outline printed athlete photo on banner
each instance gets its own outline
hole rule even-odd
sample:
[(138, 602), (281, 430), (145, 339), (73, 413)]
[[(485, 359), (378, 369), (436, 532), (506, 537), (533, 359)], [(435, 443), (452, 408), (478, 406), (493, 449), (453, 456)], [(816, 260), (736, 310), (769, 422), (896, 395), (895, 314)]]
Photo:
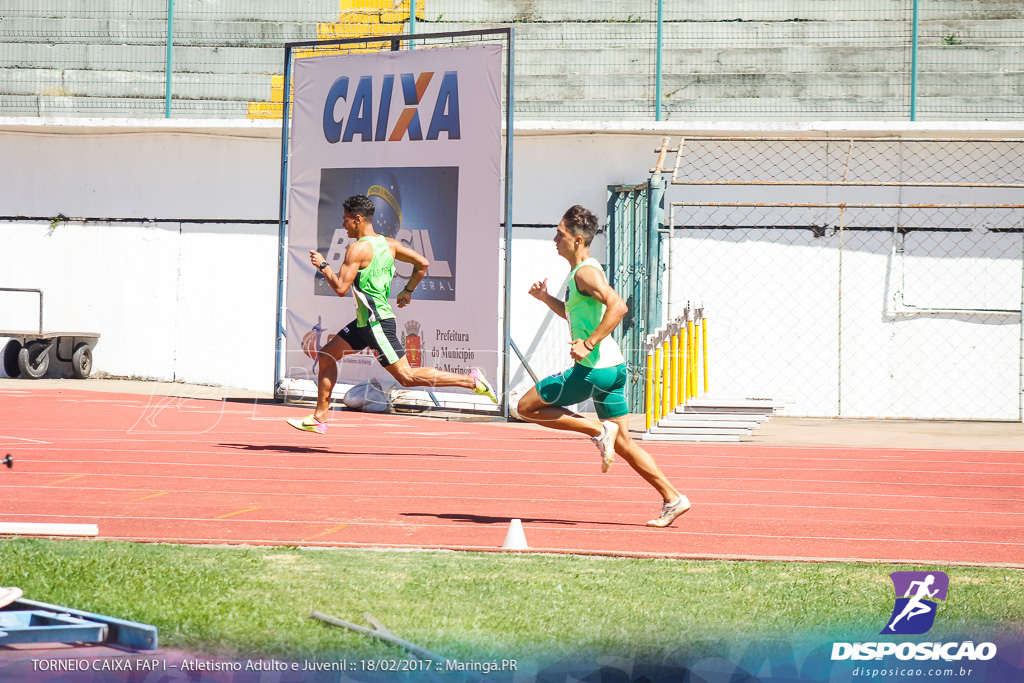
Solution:
[[(456, 297), (457, 216), (459, 171), (458, 167), (419, 168), (327, 168), (322, 170), (317, 220), (317, 249), (332, 267), (339, 267), (351, 241), (342, 225), (343, 216), (342, 201), (349, 196), (359, 194), (368, 196), (375, 205), (373, 224), (377, 234), (396, 240), (423, 255), (431, 263), (427, 274), (414, 292), (418, 300), (454, 301)], [(314, 295), (336, 297), (323, 275), (318, 273), (313, 279)], [(396, 278), (404, 282), (411, 274), (412, 268), (409, 264), (397, 263)], [(400, 288), (393, 289), (392, 298), (397, 295)]]

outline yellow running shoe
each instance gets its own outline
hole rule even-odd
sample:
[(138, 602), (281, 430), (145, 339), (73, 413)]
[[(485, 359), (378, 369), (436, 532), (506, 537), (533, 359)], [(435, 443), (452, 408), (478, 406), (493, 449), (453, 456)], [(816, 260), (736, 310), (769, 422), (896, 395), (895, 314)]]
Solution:
[(484, 395), (497, 405), (498, 401), (497, 397), (491, 385), (485, 378), (481, 370), (477, 369), (473, 369), (468, 375), (476, 381), (476, 387), (472, 390), (476, 394)]
[(299, 430), (311, 432), (323, 435), (327, 429), (327, 423), (318, 420), (311, 414), (302, 419), (294, 418), (285, 420), (289, 425)]

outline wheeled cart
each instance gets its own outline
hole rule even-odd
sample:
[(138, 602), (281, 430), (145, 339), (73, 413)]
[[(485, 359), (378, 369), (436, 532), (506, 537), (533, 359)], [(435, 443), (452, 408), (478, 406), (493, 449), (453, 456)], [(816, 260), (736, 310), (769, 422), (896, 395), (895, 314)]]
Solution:
[(100, 334), (88, 332), (52, 332), (43, 330), (43, 295), (41, 290), (30, 289), (0, 288), (0, 291), (37, 293), (39, 297), (39, 331), (13, 330), (0, 330), (0, 338), (10, 338), (3, 350), (3, 367), (8, 377), (42, 378), (50, 368), (51, 358), (70, 364), (72, 376), (79, 379), (88, 377), (92, 370), (92, 353)]

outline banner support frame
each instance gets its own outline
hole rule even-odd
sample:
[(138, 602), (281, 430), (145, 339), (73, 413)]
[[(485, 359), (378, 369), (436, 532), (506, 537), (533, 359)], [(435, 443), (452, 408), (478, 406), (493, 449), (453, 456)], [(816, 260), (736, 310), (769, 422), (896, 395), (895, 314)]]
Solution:
[[(514, 78), (514, 27), (500, 28), (426, 34), (401, 34), (389, 36), (353, 38), (322, 41), (302, 41), (286, 43), (282, 105), (282, 133), (279, 216), (278, 270), (273, 391), (275, 401), (282, 402), (286, 395), (279, 389), (282, 381), (284, 345), (286, 334), (284, 326), (285, 302), (284, 292), (288, 213), (290, 114), (293, 52), (299, 48), (312, 48), (371, 43), (387, 43), (391, 51), (398, 50), (403, 42), (420, 41), (420, 45), (432, 40), (495, 36), (504, 36), (506, 45), (506, 78), (505, 155), (503, 265), (502, 356), (500, 365), (502, 394), (499, 404), (500, 414), (506, 420), (510, 417), (507, 399), (510, 365), (509, 360), (511, 340), (510, 329), (511, 294), (510, 290), (511, 268), (512, 195), (514, 108), (513, 88)], [(431, 398), (437, 404), (437, 399), (431, 394)]]
[(282, 402), (283, 396), (279, 389), (282, 377), (283, 346), (286, 335), (284, 324), (285, 301), (284, 294), (287, 229), (289, 158), (289, 149), (292, 55), (293, 44), (285, 44), (284, 79), (282, 102), (282, 133), (279, 194), (277, 296), (275, 331), (275, 354), (273, 388), (275, 401)]
[(503, 337), (502, 362), (501, 367), (502, 375), (501, 384), (503, 391), (499, 405), (504, 419), (508, 420), (510, 413), (508, 402), (510, 374), (510, 349), (512, 345), (510, 320), (511, 308), (511, 236), (513, 225), (513, 149), (514, 107), (514, 55), (515, 29), (510, 27), (507, 35), (506, 94), (505, 194), (504, 243), (504, 270)]

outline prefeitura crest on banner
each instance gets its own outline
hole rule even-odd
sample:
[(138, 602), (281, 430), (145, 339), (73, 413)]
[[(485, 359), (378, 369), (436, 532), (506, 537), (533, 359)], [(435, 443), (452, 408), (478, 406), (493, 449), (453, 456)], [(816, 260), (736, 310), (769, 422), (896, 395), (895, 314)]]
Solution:
[(421, 326), (419, 322), (415, 320), (410, 320), (406, 323), (401, 342), (406, 351), (409, 364), (413, 367), (422, 367), (422, 342), (420, 334)]

